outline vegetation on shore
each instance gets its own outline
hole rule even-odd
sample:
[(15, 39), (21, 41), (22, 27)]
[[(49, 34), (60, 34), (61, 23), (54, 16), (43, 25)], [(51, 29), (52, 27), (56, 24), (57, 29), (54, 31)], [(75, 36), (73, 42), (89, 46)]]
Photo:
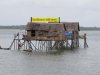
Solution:
[[(0, 29), (25, 29), (26, 25), (13, 25), (11, 26), (0, 26)], [(80, 27), (80, 30), (83, 31), (100, 31), (100, 27)]]
[(25, 29), (26, 25), (13, 25), (11, 26), (0, 26), (0, 29)]
[(100, 27), (80, 27), (80, 30), (83, 31), (100, 31)]

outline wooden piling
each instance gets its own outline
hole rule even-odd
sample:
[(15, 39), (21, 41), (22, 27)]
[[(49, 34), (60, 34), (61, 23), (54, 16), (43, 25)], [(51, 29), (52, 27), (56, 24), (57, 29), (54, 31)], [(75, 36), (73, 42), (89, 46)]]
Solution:
[(84, 48), (87, 48), (88, 46), (87, 42), (86, 33), (84, 35)]

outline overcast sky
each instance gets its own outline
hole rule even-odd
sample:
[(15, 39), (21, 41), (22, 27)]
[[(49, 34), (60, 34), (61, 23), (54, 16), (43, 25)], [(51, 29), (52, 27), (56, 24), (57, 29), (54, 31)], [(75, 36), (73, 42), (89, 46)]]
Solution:
[(100, 0), (0, 0), (0, 25), (23, 25), (28, 24), (26, 23), (30, 21), (30, 17), (61, 17), (61, 21), (72, 22), (79, 22), (80, 24), (80, 26), (85, 26), (100, 27)]

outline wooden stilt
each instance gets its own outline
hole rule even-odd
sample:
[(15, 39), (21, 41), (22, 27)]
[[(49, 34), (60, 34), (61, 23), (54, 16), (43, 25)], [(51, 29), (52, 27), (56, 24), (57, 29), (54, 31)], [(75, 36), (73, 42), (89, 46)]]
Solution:
[[(14, 46), (14, 50), (21, 50), (23, 45), (24, 51), (25, 49), (28, 50), (34, 50), (35, 52), (38, 51), (39, 52), (44, 51), (48, 52), (50, 50), (57, 49), (55, 50), (60, 49), (69, 49), (69, 48), (73, 49), (79, 47), (79, 37), (75, 37), (73, 32), (72, 36), (67, 36), (69, 37), (66, 36), (67, 39), (65, 40), (60, 40), (52, 41), (48, 40), (50, 41), (46, 40), (38, 40), (28, 41), (25, 37), (24, 39), (20, 39), (19, 35), (14, 35), (14, 37), (13, 41), (10, 46), (9, 48), (11, 49), (12, 45)], [(88, 47), (86, 39), (86, 34), (84, 34), (84, 48)]]
[(84, 48), (88, 47), (86, 39), (86, 34), (84, 34)]

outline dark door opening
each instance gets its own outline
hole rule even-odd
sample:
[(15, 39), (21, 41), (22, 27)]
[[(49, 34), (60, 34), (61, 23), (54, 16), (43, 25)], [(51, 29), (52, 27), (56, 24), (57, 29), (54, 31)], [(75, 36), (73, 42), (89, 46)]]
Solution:
[(31, 32), (31, 36), (35, 36), (35, 30), (32, 30)]

